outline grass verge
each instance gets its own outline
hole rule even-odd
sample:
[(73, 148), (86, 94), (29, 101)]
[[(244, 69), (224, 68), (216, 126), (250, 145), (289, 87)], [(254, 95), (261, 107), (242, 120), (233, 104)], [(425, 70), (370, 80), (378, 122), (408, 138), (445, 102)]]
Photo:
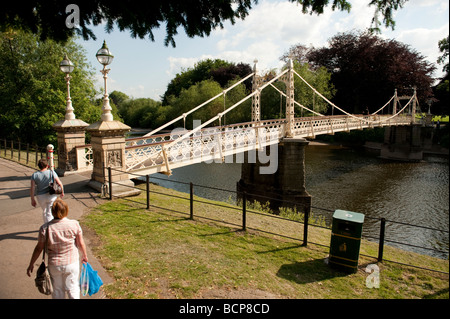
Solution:
[[(325, 263), (329, 248), (311, 244), (302, 248), (300, 240), (287, 239), (266, 233), (262, 234), (251, 230), (244, 232), (240, 230), (241, 214), (237, 206), (196, 198), (194, 204), (195, 218), (190, 221), (188, 195), (151, 184), (151, 206), (149, 210), (145, 210), (145, 194), (129, 199), (118, 199), (98, 206), (83, 218), (82, 224), (95, 232), (100, 244), (92, 249), (115, 281), (104, 288), (108, 298), (319, 298), (323, 299), (354, 298), (449, 298), (449, 279), (447, 275), (387, 262), (378, 264), (380, 283), (379, 288), (370, 288), (365, 284), (371, 274), (365, 271), (367, 265), (376, 263), (376, 259), (360, 256), (358, 273), (345, 274), (332, 269)], [(294, 238), (302, 238), (302, 224), (266, 217), (264, 213), (247, 215), (247, 226), (285, 235)], [(449, 272), (448, 261), (385, 247), (386, 259)], [(330, 230), (310, 226), (309, 231), (309, 241), (329, 246)], [(377, 244), (363, 240), (361, 248), (361, 254), (376, 256)], [(218, 223), (199, 217), (205, 217), (222, 221)]]

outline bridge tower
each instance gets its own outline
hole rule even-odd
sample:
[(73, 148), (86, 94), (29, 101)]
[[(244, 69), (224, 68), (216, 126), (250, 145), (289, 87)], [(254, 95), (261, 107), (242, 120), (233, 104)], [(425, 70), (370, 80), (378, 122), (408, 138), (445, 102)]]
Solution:
[(286, 85), (286, 123), (285, 138), (292, 138), (293, 136), (294, 125), (295, 117), (294, 101), (295, 97), (294, 74), (293, 69), (293, 62), (291, 57), (288, 62), (288, 71), (287, 75), (281, 80), (284, 81)]
[(433, 132), (432, 127), (427, 127), (421, 124), (416, 124), (415, 117), (417, 105), (417, 93), (415, 87), (413, 96), (398, 96), (396, 89), (395, 93), (393, 105), (393, 114), (397, 114), (397, 104), (399, 104), (401, 100), (412, 100), (408, 112), (411, 116), (411, 125), (389, 126), (385, 128), (384, 142), (381, 148), (380, 157), (385, 159), (414, 162), (421, 161), (423, 158), (423, 154), (424, 146), (432, 144)]
[(257, 75), (257, 64), (258, 60), (255, 59), (254, 62), (253, 73), (254, 73), (252, 81), (252, 91), (255, 92), (256, 90), (256, 94), (252, 96), (251, 121), (252, 123), (258, 122), (261, 120), (260, 111), (261, 108), (260, 103), (261, 93), (260, 88), (259, 88), (262, 82), (262, 77)]

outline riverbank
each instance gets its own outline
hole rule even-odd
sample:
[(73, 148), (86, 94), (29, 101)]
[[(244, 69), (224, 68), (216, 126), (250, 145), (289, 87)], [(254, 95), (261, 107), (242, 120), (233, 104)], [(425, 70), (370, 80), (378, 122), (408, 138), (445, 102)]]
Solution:
[[(346, 274), (333, 270), (326, 263), (331, 230), (310, 227), (309, 240), (314, 243), (302, 248), (300, 240), (281, 238), (273, 234), (281, 231), (291, 238), (301, 238), (303, 225), (267, 217), (261, 212), (256, 214), (247, 213), (247, 232), (241, 231), (242, 214), (236, 206), (194, 197), (195, 216), (193, 221), (189, 219), (189, 195), (151, 184), (150, 210), (145, 209), (145, 195), (108, 202), (93, 209), (82, 220), (83, 227), (90, 227), (97, 235), (97, 247), (93, 250), (115, 281), (104, 287), (109, 298), (251, 298), (295, 298), (339, 299), (344, 298), (406, 299), (417, 298), (449, 298), (448, 288), (449, 282), (448, 275), (390, 262), (377, 263), (375, 259), (367, 256), (376, 256), (377, 244), (366, 241), (362, 242), (359, 268), (356, 274)], [(448, 261), (386, 247), (385, 252), (386, 259), (395, 260), (403, 264), (416, 264), (449, 273)], [(379, 288), (370, 288), (367, 284), (369, 274), (367, 267), (372, 264), (378, 264), (380, 283)], [(251, 229), (263, 229), (269, 233), (263, 233)]]

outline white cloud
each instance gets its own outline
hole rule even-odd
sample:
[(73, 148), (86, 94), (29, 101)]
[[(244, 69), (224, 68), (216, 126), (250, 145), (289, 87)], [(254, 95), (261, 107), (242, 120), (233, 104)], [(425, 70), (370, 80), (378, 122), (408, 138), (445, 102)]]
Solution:
[(205, 59), (211, 59), (214, 57), (210, 55), (202, 55), (198, 57), (185, 58), (187, 57), (173, 57), (171, 56), (166, 59), (169, 61), (169, 69), (165, 71), (168, 76), (173, 77), (178, 73), (185, 69), (192, 67), (198, 62)]
[[(235, 24), (225, 23), (224, 29), (219, 28), (213, 31), (210, 37), (201, 41), (194, 40), (191, 45), (195, 50), (185, 47), (188, 50), (178, 51), (178, 56), (168, 56), (167, 61), (166, 74), (169, 79), (173, 77), (184, 69), (192, 67), (200, 60), (218, 58), (237, 63), (242, 62), (252, 65), (254, 60), (258, 59), (258, 69), (262, 72), (269, 69), (282, 67), (282, 62), (278, 59), (294, 45), (300, 44), (318, 47), (327, 45), (328, 40), (340, 32), (348, 32), (354, 30), (364, 30), (370, 27), (375, 10), (374, 6), (368, 7), (368, 1), (352, 1), (351, 12), (332, 11), (329, 5), (321, 15), (302, 14), (301, 6), (289, 1), (260, 0), (253, 8), (244, 20), (237, 20)], [(382, 37), (396, 40), (408, 44), (427, 58), (430, 62), (435, 63), (439, 53), (437, 46), (438, 41), (448, 35), (448, 18), (443, 13), (448, 12), (448, 2), (440, 0), (408, 0), (403, 8), (394, 13), (394, 18), (396, 22), (396, 30), (382, 28)], [(433, 19), (433, 15), (439, 16), (441, 20)]]

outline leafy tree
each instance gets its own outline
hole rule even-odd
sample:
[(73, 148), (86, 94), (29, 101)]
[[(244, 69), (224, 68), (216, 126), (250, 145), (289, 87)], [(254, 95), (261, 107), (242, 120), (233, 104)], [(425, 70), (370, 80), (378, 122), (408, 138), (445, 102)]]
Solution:
[(56, 142), (56, 134), (52, 127), (55, 122), (64, 118), (66, 103), (66, 85), (63, 74), (58, 67), (66, 52), (75, 67), (71, 75), (71, 96), (76, 117), (88, 123), (92, 123), (100, 119), (100, 106), (95, 105), (95, 97), (98, 92), (94, 89), (93, 80), (93, 72), (86, 59), (84, 50), (71, 39), (63, 45), (52, 40), (41, 41), (39, 36), (28, 32), (11, 30), (0, 33), (0, 94), (0, 135), (9, 138), (19, 138), (23, 141), (43, 145)]
[(426, 99), (432, 95), (431, 85), (433, 81), (432, 74), (435, 69), (434, 65), (426, 61), (424, 57), (408, 46), (395, 40), (384, 40), (377, 36), (366, 32), (351, 32), (339, 34), (329, 40), (329, 46), (320, 48), (308, 48), (301, 46), (300, 51), (302, 56), (294, 58), (304, 61), (308, 61), (314, 69), (321, 66), (325, 67), (332, 75), (331, 80), (337, 91), (333, 102), (340, 107), (352, 113), (361, 113), (368, 107), (370, 112), (374, 112), (380, 107), (394, 94), (394, 90), (398, 89), (398, 95), (412, 95), (415, 86), (419, 99), (424, 106)]
[[(437, 62), (440, 64), (444, 64), (443, 71), (447, 73), (448, 75), (449, 71), (449, 65), (448, 61), (449, 53), (449, 36), (446, 37), (448, 38), (445, 38), (439, 41), (439, 48), (443, 55), (439, 57)], [(447, 59), (447, 63), (446, 61)]]
[(183, 89), (187, 89), (192, 86), (202, 81), (211, 79), (219, 83), (223, 88), (231, 80), (248, 75), (253, 71), (248, 64), (239, 63), (238, 65), (219, 59), (207, 59), (196, 63), (194, 67), (187, 69), (176, 75), (174, 79), (172, 79), (168, 85), (167, 89), (163, 96), (163, 104), (166, 105), (170, 96), (178, 97)]
[[(294, 60), (294, 70), (300, 75), (319, 92), (329, 99), (331, 99), (335, 93), (334, 87), (330, 82), (331, 74), (323, 66), (316, 69), (311, 69), (308, 63), (302, 63)], [(263, 119), (285, 118), (286, 100), (279, 92), (272, 88), (268, 87), (262, 91), (261, 102), (261, 113)], [(328, 104), (316, 95), (313, 92), (300, 78), (294, 75), (294, 85), (295, 91), (294, 98), (297, 102), (313, 111), (320, 113), (325, 114), (329, 108)], [(313, 115), (313, 114), (297, 105), (294, 106), (296, 117)], [(278, 81), (273, 85), (281, 91), (285, 93), (286, 88), (283, 82)], [(265, 76), (272, 79), (275, 74), (270, 74)]]
[[(188, 111), (210, 99), (223, 91), (223, 89), (220, 84), (212, 80), (205, 80), (193, 85), (187, 89), (183, 89), (178, 97), (172, 96), (169, 100), (172, 110), (169, 118), (174, 118)], [(192, 129), (193, 120), (199, 120), (203, 123), (225, 110), (239, 101), (246, 96), (246, 90), (244, 85), (240, 84), (228, 92), (225, 98), (219, 97), (197, 111), (187, 116), (185, 123), (181, 121), (175, 126), (182, 126), (188, 129)], [(221, 122), (222, 125), (240, 122), (243, 122), (246, 117), (250, 118), (250, 107), (251, 99), (239, 106), (225, 115)], [(219, 125), (218, 121), (211, 125)]]
[[(137, 99), (128, 99), (121, 101), (118, 107), (119, 113), (127, 125), (136, 128), (155, 128), (165, 123), (166, 119), (166, 115), (170, 110), (170, 108), (161, 107), (161, 102), (158, 102), (150, 98), (139, 98)], [(127, 96), (120, 92), (115, 91), (114, 97), (123, 96)]]
[[(40, 35), (42, 39), (50, 38), (59, 41), (64, 41), (76, 34), (81, 35), (85, 39), (96, 39), (95, 35), (88, 26), (106, 23), (106, 31), (111, 32), (116, 27), (121, 31), (129, 30), (132, 37), (148, 38), (154, 41), (153, 30), (159, 28), (165, 24), (166, 32), (165, 44), (175, 46), (174, 38), (181, 26), (189, 37), (200, 36), (209, 36), (212, 30), (218, 27), (223, 27), (224, 21), (229, 21), (234, 24), (237, 19), (245, 19), (252, 7), (252, 3), (257, 3), (257, 0), (182, 0), (122, 1), (112, 1), (104, 0), (86, 1), (80, 0), (76, 2), (79, 7), (79, 12), (65, 11), (70, 2), (55, 0), (40, 1), (36, 0), (28, 1), (9, 1), (2, 3), (2, 9), (0, 13), (0, 30), (10, 27), (23, 29)], [(379, 15), (383, 16), (383, 21), (386, 26), (394, 28), (395, 24), (393, 17), (394, 11), (402, 7), (408, 0), (370, 0), (368, 5), (376, 7), (376, 12), (372, 22), (374, 32), (379, 30)], [(329, 4), (330, 0), (287, 0), (301, 4), (303, 13), (311, 13), (321, 14)], [(348, 0), (333, 0), (331, 6), (333, 10), (350, 11), (352, 6)], [(75, 28), (66, 28), (66, 19), (74, 22), (75, 15), (79, 15), (79, 25)]]
[[(221, 85), (224, 89), (230, 81), (233, 81), (238, 78), (242, 79), (251, 73), (252, 73), (252, 69), (249, 64), (241, 63), (235, 64), (231, 64), (213, 69), (209, 72), (212, 79), (217, 82)], [(251, 91), (251, 81), (250, 79), (246, 81), (245, 80), (245, 84), (247, 91)]]
[(450, 114), (450, 110), (449, 78), (449, 65), (448, 61), (449, 51), (449, 37), (440, 40), (438, 44), (439, 48), (443, 55), (439, 57), (437, 62), (444, 65), (443, 70), (446, 74), (433, 89), (436, 101), (435, 100), (433, 104), (431, 109), (433, 114), (447, 115)]
[[(173, 109), (172, 110), (171, 119), (185, 113), (223, 91), (217, 82), (210, 80), (205, 80), (191, 86), (187, 89), (182, 89), (182, 90), (178, 97), (172, 97), (169, 102)], [(188, 116), (185, 123), (181, 122), (176, 124), (179, 126), (184, 126), (188, 129), (192, 128), (193, 119), (204, 122), (208, 120), (217, 113), (223, 111), (223, 103), (220, 99), (216, 99), (208, 104), (208, 105)]]
[(129, 96), (122, 92), (118, 91), (114, 91), (109, 94), (109, 98), (119, 109), (119, 111), (123, 103), (129, 99), (130, 99)]

